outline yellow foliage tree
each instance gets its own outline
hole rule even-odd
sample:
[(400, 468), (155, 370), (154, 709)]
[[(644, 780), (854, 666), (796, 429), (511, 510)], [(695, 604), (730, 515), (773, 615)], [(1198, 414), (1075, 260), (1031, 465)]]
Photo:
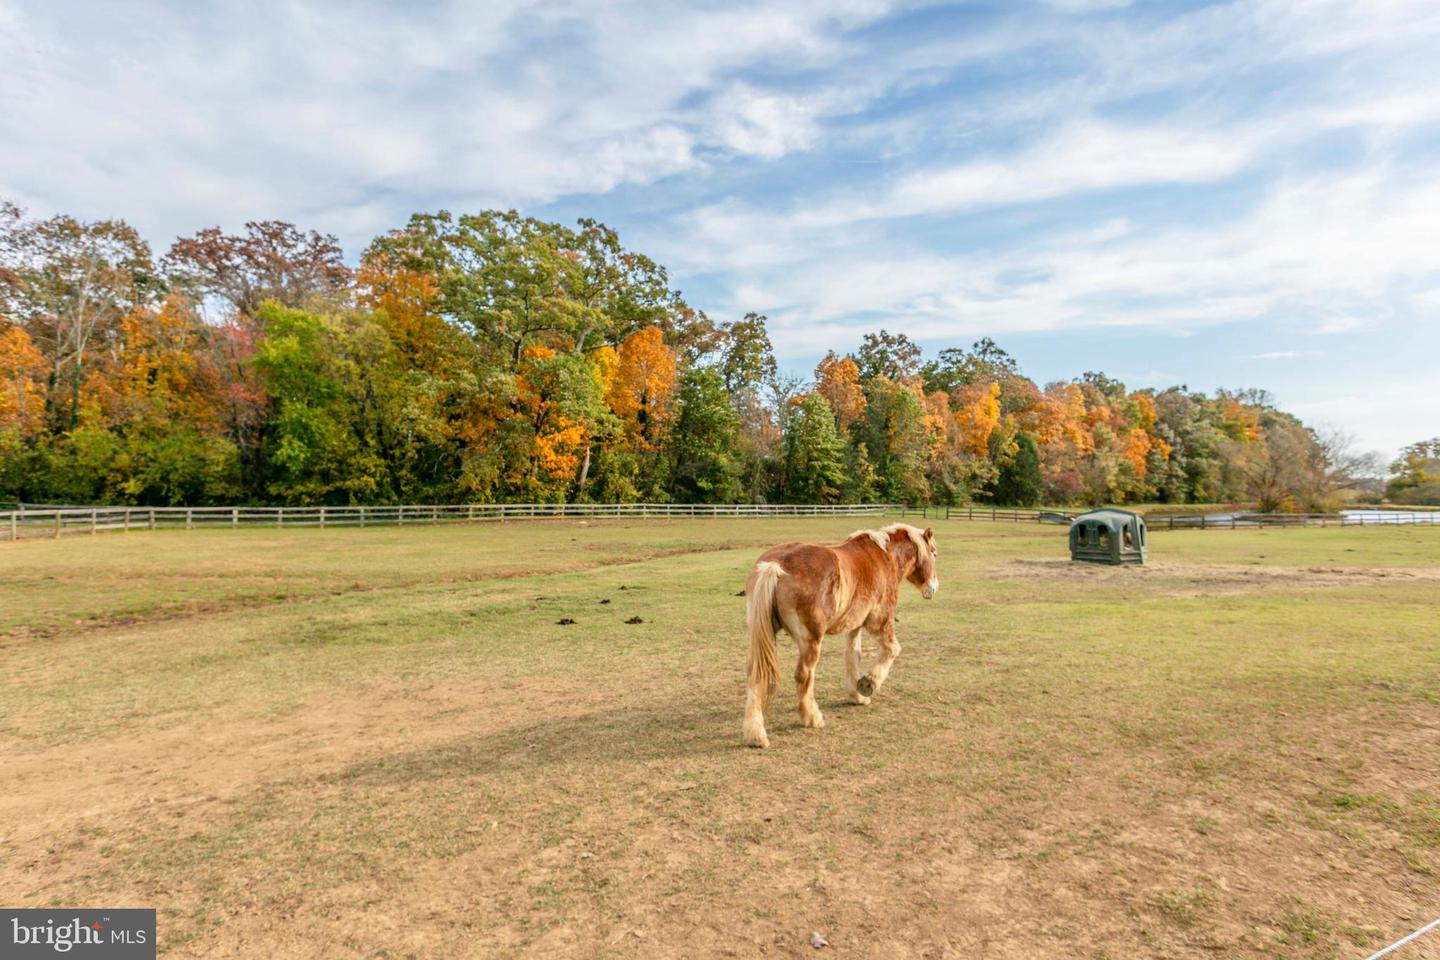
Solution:
[(990, 435), (1000, 422), (1000, 387), (998, 383), (981, 381), (961, 388), (955, 392), (956, 407), (954, 413), (955, 422), (959, 432), (961, 447), (967, 452), (977, 456), (987, 455)]
[(432, 373), (437, 373), (444, 369), (448, 343), (453, 332), (440, 315), (438, 309), (439, 284), (434, 274), (411, 269), (399, 264), (391, 254), (383, 251), (372, 251), (365, 256), (356, 275), (360, 305), (376, 312), (402, 354), (418, 367)]
[(0, 329), (0, 431), (13, 431), (25, 439), (40, 432), (44, 425), (45, 397), (43, 385), (48, 365), (43, 355), (25, 331), (17, 326)]
[(832, 350), (820, 361), (815, 370), (815, 392), (825, 398), (836, 417), (841, 433), (847, 432), (852, 424), (864, 414), (866, 402), (864, 392), (859, 382), (859, 369), (855, 361), (848, 357), (839, 357)]

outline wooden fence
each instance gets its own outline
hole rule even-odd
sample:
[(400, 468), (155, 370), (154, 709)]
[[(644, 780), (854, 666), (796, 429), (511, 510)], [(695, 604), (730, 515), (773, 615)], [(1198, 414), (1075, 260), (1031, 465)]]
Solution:
[(216, 507), (57, 507), (25, 506), (18, 510), (0, 512), (0, 540), (118, 531), (242, 527), (351, 527), (453, 524), (553, 518), (645, 518), (841, 516), (881, 516), (899, 509), (883, 505), (786, 505), (628, 504), (500, 504), (282, 507), (252, 506)]
[[(1220, 515), (1181, 514), (1173, 515), (1151, 513), (1142, 515), (1149, 530), (1216, 529), (1237, 529), (1261, 527), (1319, 527), (1395, 525), (1440, 525), (1440, 511), (1397, 511), (1367, 510), (1336, 514), (1302, 513), (1232, 513)], [(931, 507), (891, 507), (897, 514), (938, 519), (958, 519), (1024, 523), (1067, 523), (1084, 510), (1073, 511), (1000, 509), (982, 506)]]
[[(1061, 511), (1005, 509), (981, 506), (833, 505), (740, 504), (470, 504), (442, 505), (273, 507), (260, 506), (206, 507), (77, 507), (22, 505), (21, 509), (0, 512), (0, 539), (13, 540), (115, 531), (242, 527), (315, 527), (435, 525), (553, 518), (704, 518), (708, 517), (891, 516), (929, 520), (965, 520), (1016, 523), (1051, 523), (1067, 525), (1072, 515)], [(1337, 514), (1232, 514), (1221, 517), (1197, 515), (1147, 515), (1145, 520), (1150, 530), (1223, 529), (1269, 526), (1292, 527), (1415, 524), (1440, 525), (1440, 511), (1411, 513), (1371, 511), (1353, 516)]]

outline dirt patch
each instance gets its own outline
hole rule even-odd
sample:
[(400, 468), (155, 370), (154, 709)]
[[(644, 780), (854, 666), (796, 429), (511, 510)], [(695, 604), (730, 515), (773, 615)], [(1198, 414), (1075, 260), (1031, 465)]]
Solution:
[(1197, 593), (1219, 589), (1246, 590), (1267, 588), (1324, 587), (1350, 587), (1381, 583), (1440, 583), (1440, 568), (1410, 568), (1306, 567), (1257, 565), (1249, 566), (1200, 564), (1154, 559), (1142, 565), (1111, 565), (1055, 560), (1014, 559), (997, 564), (996, 579), (1008, 578), (1049, 582), (1154, 584), (1171, 593), (1187, 584)]

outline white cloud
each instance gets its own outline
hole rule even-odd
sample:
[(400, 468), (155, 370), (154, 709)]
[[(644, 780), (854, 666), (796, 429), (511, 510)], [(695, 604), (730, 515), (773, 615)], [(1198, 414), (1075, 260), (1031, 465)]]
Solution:
[(1024, 247), (955, 255), (886, 247), (878, 225), (861, 223), (841, 231), (815, 225), (807, 215), (766, 219), (754, 211), (701, 210), (684, 233), (701, 241), (676, 254), (681, 263), (744, 273), (750, 280), (729, 305), (733, 311), (759, 309), (771, 315), (777, 346), (804, 352), (874, 325), (878, 316), (920, 338), (950, 338), (1096, 326), (1183, 329), (1262, 320), (1320, 334), (1338, 334), (1398, 315), (1436, 313), (1427, 278), (1440, 268), (1433, 251), (1440, 248), (1440, 224), (1429, 213), (1440, 208), (1440, 187), (1422, 173), (1403, 177), (1386, 166), (1366, 171), (1279, 182), (1255, 209), (1223, 225), (1142, 229), (1108, 220), (1089, 228), (1031, 238)]
[(1284, 398), (1284, 407), (1312, 424), (1332, 424), (1351, 434), (1363, 438), (1363, 447), (1380, 449), (1387, 460), (1397, 454), (1404, 446), (1435, 435), (1440, 421), (1440, 393), (1435, 392), (1433, 376), (1412, 378), (1370, 378), (1340, 391), (1324, 383)]
[(596, 8), (586, 4), (438, 2), (421, 15), (408, 5), (352, 5), (320, 0), (191, 8), (161, 2), (62, 4), (22, 0), (0, 8), (0, 188), (49, 210), (129, 217), (157, 240), (218, 221), (233, 228), (246, 219), (279, 215), (322, 227), (363, 231), (343, 237), (353, 247), (371, 230), (398, 223), (416, 207), (539, 204), (561, 196), (598, 193), (704, 169), (704, 150), (771, 160), (811, 145), (818, 135), (817, 117), (837, 103), (764, 89), (732, 78), (756, 64), (820, 71), (848, 55), (845, 30), (883, 15), (886, 3), (744, 2), (708, 9), (679, 4), (664, 10), (638, 0)]
[(743, 84), (739, 84), (721, 94), (713, 106), (713, 136), (715, 141), (737, 153), (771, 159), (811, 146), (817, 138), (816, 109), (803, 98), (760, 93)]

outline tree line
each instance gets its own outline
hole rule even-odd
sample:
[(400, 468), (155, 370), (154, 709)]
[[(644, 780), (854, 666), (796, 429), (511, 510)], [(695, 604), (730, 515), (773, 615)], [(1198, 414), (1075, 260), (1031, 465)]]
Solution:
[(36, 219), (0, 203), (0, 497), (37, 502), (201, 505), (216, 503), (345, 504), (514, 501), (1038, 503), (1255, 501), (1264, 509), (1321, 509), (1367, 474), (1342, 438), (1319, 436), (1259, 391), (1132, 390), (1099, 372), (1041, 386), (1023, 375), (1014, 358), (989, 339), (929, 357), (904, 334), (869, 333), (848, 354), (828, 353), (808, 379), (779, 373), (762, 314), (718, 322), (687, 303), (660, 264), (623, 246), (615, 231), (589, 218), (567, 227), (505, 211), (423, 213), (371, 242), (351, 269), (335, 238), (277, 221), (253, 222), (234, 235), (214, 227), (175, 241), (159, 259), (136, 230), (121, 220)]

